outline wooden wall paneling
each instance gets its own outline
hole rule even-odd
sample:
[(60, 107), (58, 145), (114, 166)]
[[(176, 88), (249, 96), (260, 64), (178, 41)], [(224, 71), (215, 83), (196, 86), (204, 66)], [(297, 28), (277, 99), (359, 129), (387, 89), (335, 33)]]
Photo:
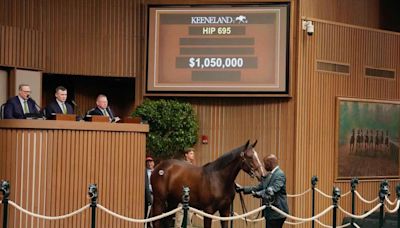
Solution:
[(8, 53), (8, 51), (7, 51), (9, 47), (5, 44), (7, 43), (6, 39), (7, 35), (6, 37), (7, 32), (6, 34), (6, 28), (8, 27), (4, 26), (0, 26), (0, 38), (1, 42), (0, 43), (1, 57), (2, 55), (1, 60), (2, 62), (6, 60), (2, 60), (7, 57), (6, 56)]
[[(129, 200), (130, 196), (128, 195), (132, 194), (136, 194), (132, 190), (136, 188), (130, 184), (131, 180), (133, 177), (129, 175), (129, 168), (131, 168), (125, 164), (127, 163), (123, 163), (123, 172), (122, 176), (126, 185), (122, 185), (122, 200)], [(124, 133), (124, 139), (123, 137), (124, 144), (122, 161), (129, 161), (130, 157), (129, 153), (125, 153), (130, 146), (129, 142), (130, 138), (128, 134)], [(135, 218), (144, 218), (145, 214), (143, 209), (141, 214), (135, 213), (135, 209), (132, 208), (132, 209), (128, 211), (127, 216)], [(144, 158), (143, 160), (138, 160), (137, 169), (137, 171), (133, 172), (137, 175), (140, 175), (145, 172), (141, 168), (143, 165), (142, 166)], [(123, 220), (121, 220), (125, 226), (126, 227), (128, 227), (132, 225), (131, 223)], [(125, 211), (125, 207), (121, 204), (121, 211), (120, 213), (124, 214), (123, 211)], [(136, 204), (138, 209), (136, 210), (141, 210), (141, 206), (140, 204)], [(142, 196), (138, 196), (134, 198), (142, 198)], [(141, 226), (143, 224), (137, 224), (137, 226)], [(143, 190), (144, 189), (144, 185), (137, 185), (139, 186), (143, 186)], [(143, 179), (144, 181), (144, 176)]]
[(32, 69), (44, 69), (44, 62), (36, 58), (42, 54), (43, 33), (37, 30), (15, 27), (4, 25), (0, 25), (0, 46), (2, 47), (0, 50), (0, 65), (7, 66), (15, 66)]
[[(81, 146), (81, 152), (78, 154), (81, 154), (82, 158), (82, 165), (83, 163), (81, 177), (79, 183), (81, 184), (78, 186), (89, 186), (87, 185), (93, 183), (88, 174), (90, 169), (89, 165), (89, 161), (91, 158), (89, 151), (91, 151), (90, 147), (89, 139), (91, 135), (89, 132), (85, 131), (82, 134), (82, 141), (83, 146)], [(88, 211), (84, 212), (82, 217), (87, 219), (79, 220), (77, 218), (77, 223), (82, 225), (82, 226), (86, 227), (90, 225), (90, 221), (86, 218), (90, 218), (90, 212)], [(86, 193), (83, 198), (87, 200), (87, 193)], [(88, 182), (87, 184), (86, 180), (90, 180), (89, 184)], [(80, 201), (83, 202), (84, 200)]]
[[(36, 156), (37, 152), (37, 143), (36, 139), (37, 133), (33, 130), (29, 132), (27, 136), (29, 141), (29, 147), (28, 151), (27, 162), (29, 162), (27, 168), (28, 176), (27, 174), (28, 181), (28, 185), (32, 187), (26, 192), (26, 193), (29, 205), (29, 209), (33, 211), (35, 210), (35, 207), (37, 203), (35, 200), (35, 193), (37, 189), (38, 185), (36, 177), (36, 165), (35, 165), (38, 160)], [(28, 216), (27, 217), (27, 222), (33, 223), (34, 222), (32, 217)]]
[[(63, 208), (65, 208), (63, 214), (69, 213), (69, 212), (74, 210), (71, 203), (75, 200), (75, 195), (74, 197), (71, 193), (75, 187), (76, 186), (72, 186), (73, 181), (71, 177), (75, 176), (72, 171), (72, 161), (73, 163), (72, 157), (74, 154), (73, 150), (72, 152), (72, 146), (75, 144), (69, 144), (66, 142), (76, 142), (73, 138), (73, 134), (75, 134), (76, 133), (69, 130), (65, 132), (65, 143), (63, 147), (65, 148), (65, 164), (64, 173), (65, 177), (63, 178), (64, 180), (63, 186), (64, 192), (62, 192), (63, 196), (64, 206)], [(73, 218), (69, 218), (65, 220), (61, 223), (65, 226), (72, 223), (73, 222)]]
[(318, 1), (308, 0), (304, 0), (299, 2), (300, 12), (300, 17), (308, 17), (317, 18), (325, 20), (333, 21), (362, 26), (374, 28), (379, 28), (379, 0), (366, 0), (362, 1), (352, 0), (322, 0)]
[[(77, 142), (78, 148), (77, 152), (79, 159), (77, 172), (79, 173), (78, 178), (76, 178), (77, 183), (76, 181), (77, 186), (88, 186), (88, 183), (85, 181), (89, 178), (87, 178), (87, 169), (88, 157), (87, 148), (88, 132), (84, 131), (80, 131), (80, 134), (79, 139)], [(88, 212), (82, 212), (78, 218), (77, 216), (75, 223), (77, 227), (79, 224), (85, 227), (90, 225), (89, 224), (89, 220), (85, 218), (89, 217), (90, 213)], [(87, 192), (83, 192), (76, 188), (77, 203), (76, 204), (75, 208), (79, 208), (82, 207), (81, 203), (78, 202), (83, 202), (87, 200), (88, 194)]]
[[(106, 206), (111, 205), (111, 193), (110, 189), (111, 185), (108, 183), (111, 183), (112, 179), (108, 173), (107, 175), (107, 170), (113, 170), (109, 168), (111, 156), (113, 152), (111, 148), (112, 141), (113, 143), (112, 135), (108, 134), (107, 133), (107, 137), (99, 140), (104, 141), (104, 145), (101, 147), (104, 148), (103, 162), (100, 164), (103, 170), (104, 170), (102, 174), (101, 173), (102, 182), (105, 183), (101, 186), (103, 194), (105, 194), (102, 198), (102, 205)], [(110, 216), (106, 216), (102, 215), (104, 216), (103, 218), (106, 224), (111, 224), (109, 223), (110, 219)], [(107, 141), (103, 140), (107, 139)]]
[[(119, 138), (117, 149), (116, 151), (115, 151), (119, 159), (119, 163), (117, 164), (118, 170), (117, 176), (114, 178), (116, 178), (116, 182), (119, 186), (124, 180), (124, 167), (122, 162), (120, 162), (124, 160), (124, 155), (125, 151), (124, 149), (125, 145), (124, 145), (126, 141), (125, 140), (124, 134), (121, 134)], [(125, 186), (117, 189), (119, 190), (115, 193), (118, 198), (119, 203), (115, 204), (115, 211), (121, 213), (122, 209), (122, 203), (119, 201), (126, 198), (126, 194), (125, 196), (124, 191)], [(116, 227), (122, 227), (124, 223), (122, 220), (113, 218), (116, 220)]]
[[(62, 2), (46, 1), (38, 2), (15, 1), (12, 3), (0, 2), (8, 12), (16, 12), (16, 14), (4, 13), (1, 22), (7, 25), (25, 29), (34, 29), (41, 32), (40, 38), (41, 42), (36, 41), (36, 36), (29, 40), (35, 40), (37, 50), (34, 57), (24, 57), (21, 63), (17, 60), (10, 64), (19, 67), (23, 67), (26, 61), (36, 61), (33, 67), (39, 64), (39, 68), (43, 68), (45, 72), (90, 75), (130, 76), (141, 75), (138, 71), (144, 64), (142, 54), (145, 49), (143, 44), (144, 40), (144, 1), (130, 1), (124, 0), (116, 1), (83, 1), (79, 0)], [(137, 93), (137, 105), (141, 100), (141, 93)], [(23, 48), (19, 52), (29, 53), (29, 49)], [(20, 42), (25, 48), (30, 43)], [(140, 90), (141, 86), (137, 86), (135, 90)], [(8, 50), (8, 54), (16, 53)], [(26, 32), (23, 32), (24, 36), (28, 36)]]
[[(390, 99), (399, 100), (398, 92), (399, 84), (398, 80), (377, 79), (364, 76), (364, 69), (366, 65), (397, 70), (399, 58), (398, 54), (399, 47), (398, 34), (336, 23), (316, 19), (312, 19), (315, 25), (315, 32), (313, 36), (307, 36), (300, 30), (299, 50), (302, 63), (299, 67), (299, 76), (297, 97), (296, 156), (302, 159), (296, 159), (295, 167), (296, 189), (305, 189), (309, 187), (309, 178), (315, 174), (320, 177), (317, 187), (323, 191), (330, 194), (334, 185), (340, 187), (343, 193), (349, 190), (349, 182), (335, 182), (335, 171), (336, 154), (335, 149), (336, 127), (336, 96), (378, 99)], [(320, 72), (315, 71), (315, 62), (320, 59), (350, 64), (350, 75), (346, 76), (332, 73)], [(377, 196), (379, 181), (363, 181), (358, 187), (358, 191), (369, 200)], [(295, 214), (305, 211), (302, 217), (310, 216), (310, 205), (307, 198), (303, 200), (296, 200), (295, 207)], [(331, 204), (330, 200), (319, 197), (317, 203), (319, 212)], [(357, 210), (358, 214), (370, 209), (372, 205), (366, 205), (357, 201)], [(350, 199), (343, 197), (340, 203), (343, 208), (350, 210)], [(327, 218), (320, 220), (327, 224), (332, 224), (328, 214)], [(397, 180), (390, 180), (390, 184), (393, 189)], [(338, 222), (344, 217), (341, 213)]]
[[(11, 152), (12, 154), (12, 162), (10, 165), (10, 163), (4, 166), (9, 170), (10, 179), (14, 177), (16, 180), (20, 180), (17, 178), (20, 178), (19, 174), (17, 170), (13, 170), (11, 169), (12, 165), (11, 164), (16, 164), (20, 156), (16, 151), (17, 143), (16, 145), (17, 136), (16, 132), (11, 130), (7, 130), (9, 131), (6, 131), (8, 136), (8, 140), (4, 142), (11, 142), (11, 145), (7, 145), (7, 152)], [(10, 214), (9, 221), (13, 221), (16, 222), (17, 220), (17, 214), (19, 217), (20, 213), (14, 208), (10, 210)], [(14, 199), (15, 200), (17, 196), (16, 197), (15, 193), (13, 197), (10, 193), (10, 199)], [(18, 181), (16, 184), (15, 182), (15, 188), (17, 188), (19, 183)]]
[[(39, 139), (35, 138), (38, 136), (33, 130), (29, 135), (30, 146), (28, 159), (33, 162), (28, 166), (30, 187), (31, 186), (32, 186), (31, 190), (27, 192), (29, 199), (30, 204), (31, 204), (29, 208), (33, 211), (37, 211), (36, 206), (37, 208), (37, 202), (35, 201), (36, 193), (38, 186), (38, 181), (36, 171), (37, 171), (37, 167), (36, 163), (39, 161), (39, 157), (36, 156), (39, 151), (38, 150)], [(28, 220), (30, 223), (35, 225), (35, 219), (29, 216)]]
[[(126, 211), (129, 206), (134, 209), (143, 207), (144, 182), (143, 167), (145, 143), (139, 143), (134, 140), (145, 140), (145, 135), (128, 132), (108, 132), (74, 131), (70, 129), (45, 131), (37, 130), (8, 130), (3, 124), (0, 132), (1, 140), (2, 158), (7, 159), (8, 166), (1, 166), (0, 171), (1, 178), (11, 180), (12, 191), (11, 200), (31, 211), (42, 214), (55, 216), (71, 212), (89, 203), (86, 190), (89, 183), (97, 183), (99, 187), (99, 203), (121, 214), (132, 217), (133, 210)], [(89, 210), (81, 215), (59, 221), (46, 221), (35, 219), (11, 208), (10, 207), (10, 227), (18, 227), (32, 225), (37, 226), (42, 225), (46, 227), (82, 227), (90, 224), (90, 215)], [(105, 213), (99, 212), (98, 221), (98, 227), (132, 227), (130, 223), (124, 222)], [(130, 185), (132, 174), (136, 177), (136, 185)], [(139, 218), (144, 215), (141, 209), (134, 214)], [(133, 187), (137, 188), (131, 197), (131, 191)], [(3, 148), (11, 148), (11, 151), (4, 151)], [(110, 162), (114, 168), (110, 169)], [(130, 202), (127, 208), (126, 202)], [(136, 223), (133, 227), (139, 227)]]
[[(283, 99), (282, 100), (259, 98), (250, 99), (242, 98), (212, 98), (198, 99), (199, 98), (187, 99), (191, 102), (198, 117), (200, 126), (199, 135), (204, 135), (208, 136), (208, 144), (202, 144), (199, 142), (196, 146), (196, 165), (202, 165), (213, 160), (234, 148), (243, 144), (249, 139), (254, 142), (257, 138), (258, 142), (256, 149), (261, 158), (271, 153), (276, 153), (280, 158), (280, 165), (289, 176), (293, 171), (293, 156), (294, 134), (293, 127), (292, 113), (294, 105), (292, 104), (293, 100)], [(255, 185), (258, 181), (251, 179), (246, 173), (240, 172), (236, 182), (246, 185)], [(250, 210), (260, 206), (259, 201), (247, 196), (245, 197), (247, 208)], [(262, 223), (253, 224), (238, 220), (233, 222), (235, 227), (259, 227)], [(235, 198), (234, 207), (235, 212), (242, 213), (239, 198)], [(294, 187), (289, 181), (293, 181), (293, 177), (288, 176), (288, 189)], [(196, 224), (201, 225), (202, 220), (196, 220)], [(290, 199), (289, 201), (292, 209), (292, 203)], [(293, 108), (288, 108), (290, 103)]]

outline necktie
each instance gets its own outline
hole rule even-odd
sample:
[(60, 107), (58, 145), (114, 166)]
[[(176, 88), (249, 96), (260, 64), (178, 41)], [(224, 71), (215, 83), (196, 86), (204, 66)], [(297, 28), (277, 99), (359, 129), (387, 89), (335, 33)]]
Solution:
[(103, 112), (104, 117), (105, 116), (109, 116), (108, 112), (104, 109), (102, 110)]
[(63, 114), (67, 114), (67, 110), (65, 104), (66, 103), (62, 103), (62, 110)]
[(26, 99), (25, 101), (24, 99), (24, 114), (29, 113), (29, 109), (27, 103)]

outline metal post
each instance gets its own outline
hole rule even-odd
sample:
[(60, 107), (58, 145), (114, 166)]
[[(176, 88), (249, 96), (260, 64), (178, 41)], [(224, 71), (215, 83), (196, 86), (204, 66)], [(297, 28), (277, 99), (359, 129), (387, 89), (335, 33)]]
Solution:
[(10, 185), (8, 181), (2, 180), (1, 179), (1, 184), (0, 191), (2, 192), (3, 196), (2, 205), (3, 203), (3, 228), (7, 228), (8, 216), (8, 205), (10, 190)]
[(181, 227), (183, 228), (187, 228), (188, 215), (189, 205), (190, 195), (189, 197), (190, 191), (191, 190), (187, 187), (183, 187), (183, 194), (182, 198), (183, 210), (183, 219)]
[(382, 205), (380, 206), (379, 223), (379, 228), (382, 228), (384, 223), (384, 201), (387, 195), (389, 195), (389, 185), (387, 180), (383, 180), (380, 185), (379, 198), (380, 202)]
[[(352, 178), (351, 183), (351, 191), (352, 195), (350, 196), (352, 196), (351, 200), (352, 206), (352, 213), (354, 216), (355, 212), (355, 194), (356, 186), (357, 186), (359, 182), (358, 178), (354, 177), (356, 178)], [(354, 219), (355, 218), (351, 217), (351, 226), (352, 228), (356, 227), (354, 225)]]
[(334, 187), (333, 190), (332, 199), (334, 208), (333, 209), (333, 216), (332, 227), (335, 228), (336, 228), (337, 212), (337, 207), (338, 201), (340, 197), (341, 193), (340, 194), (340, 189), (338, 187)]
[(88, 188), (88, 193), (90, 200), (91, 198), (91, 202), (90, 206), (92, 209), (91, 224), (91, 228), (95, 228), (96, 224), (96, 210), (97, 204), (98, 192), (97, 185), (95, 184), (90, 184)]
[(266, 207), (264, 213), (265, 222), (266, 228), (268, 228), (267, 223), (266, 214), (267, 216), (267, 208), (270, 208), (272, 203), (274, 200), (274, 192), (272, 188), (270, 187), (269, 186), (266, 190), (266, 196), (265, 194), (266, 198), (265, 200), (266, 202)]
[[(318, 177), (317, 176), (313, 176), (311, 179), (312, 189), (312, 217), (314, 217), (315, 213), (315, 187), (318, 181)], [(315, 224), (314, 220), (312, 220), (312, 228), (314, 228)]]

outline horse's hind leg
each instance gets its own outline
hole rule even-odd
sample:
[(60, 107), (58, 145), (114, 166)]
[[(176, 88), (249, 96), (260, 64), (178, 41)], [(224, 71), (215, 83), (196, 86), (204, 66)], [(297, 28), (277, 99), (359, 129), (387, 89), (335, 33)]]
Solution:
[[(152, 208), (152, 216), (154, 217), (159, 215), (163, 213), (165, 209), (165, 202), (162, 200), (158, 198), (154, 198)], [(155, 220), (157, 221), (153, 221), (153, 228), (160, 228), (161, 226), (161, 221), (159, 220)]]

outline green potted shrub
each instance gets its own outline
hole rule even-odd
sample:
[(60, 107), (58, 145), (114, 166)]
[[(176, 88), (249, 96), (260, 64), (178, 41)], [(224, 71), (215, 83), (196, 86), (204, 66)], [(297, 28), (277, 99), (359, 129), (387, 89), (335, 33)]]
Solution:
[(190, 103), (182, 102), (175, 100), (164, 100), (166, 99), (155, 100), (145, 99), (143, 103), (131, 114), (135, 117), (140, 117), (142, 121), (149, 124), (149, 132), (147, 142), (147, 149), (148, 153), (155, 157), (162, 159), (171, 158), (177, 156), (184, 148), (191, 147), (197, 142), (199, 125), (194, 111)]

